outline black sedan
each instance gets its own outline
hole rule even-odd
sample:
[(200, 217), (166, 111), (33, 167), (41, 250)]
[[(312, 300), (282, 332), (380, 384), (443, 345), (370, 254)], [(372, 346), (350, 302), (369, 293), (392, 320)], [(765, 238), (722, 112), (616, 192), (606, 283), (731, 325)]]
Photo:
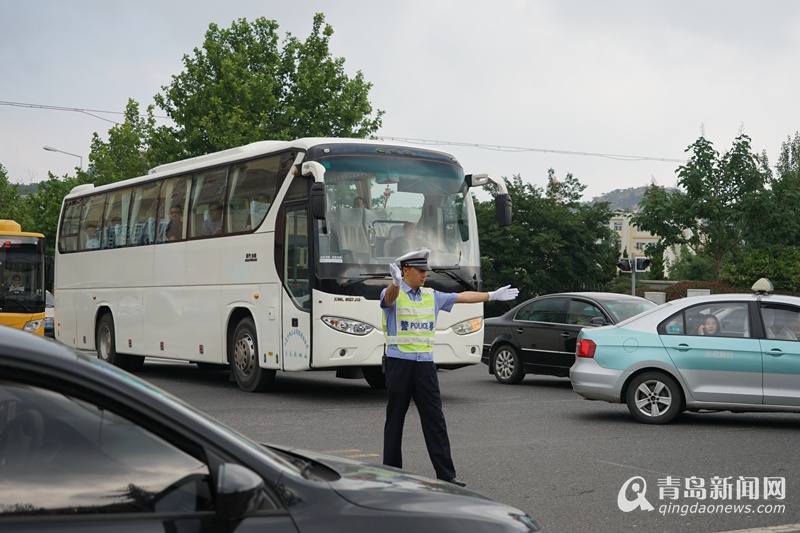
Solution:
[(526, 373), (568, 377), (570, 368), (575, 360), (576, 339), (581, 329), (588, 326), (599, 326), (617, 323), (656, 306), (651, 300), (623, 294), (592, 292), (550, 294), (531, 299), (515, 307), (502, 316), (486, 319), (482, 361), (501, 384), (516, 384), (522, 381)]
[(538, 531), (538, 526), (528, 514), (460, 487), (388, 467), (282, 447), (259, 445), (157, 388), (91, 356), (80, 354), (54, 341), (7, 328), (0, 328), (0, 531), (183, 531), (349, 532), (354, 531), (495, 531), (518, 532)]

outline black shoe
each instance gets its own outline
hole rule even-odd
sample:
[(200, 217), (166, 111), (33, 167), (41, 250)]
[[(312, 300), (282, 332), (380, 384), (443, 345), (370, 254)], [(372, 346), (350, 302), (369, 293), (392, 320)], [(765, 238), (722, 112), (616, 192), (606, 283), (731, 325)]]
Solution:
[(446, 482), (462, 487), (465, 487), (466, 485), (467, 484), (463, 482), (454, 477), (454, 478), (451, 479)]

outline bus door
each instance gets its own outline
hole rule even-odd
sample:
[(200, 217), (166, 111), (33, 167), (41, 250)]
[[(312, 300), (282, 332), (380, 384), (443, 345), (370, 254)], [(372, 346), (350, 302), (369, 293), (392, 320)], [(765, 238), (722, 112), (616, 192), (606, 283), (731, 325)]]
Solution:
[[(311, 346), (311, 292), (309, 278), (309, 236), (307, 192), (302, 202), (293, 202), (285, 204), (281, 214), (283, 223), (282, 240), (283, 247), (281, 276), (283, 285), (282, 296), (282, 324), (283, 328), (282, 347), (282, 363), (281, 368), (285, 371), (307, 370), (312, 367)], [(301, 186), (307, 191), (306, 180), (300, 179), (293, 183), (291, 189)]]

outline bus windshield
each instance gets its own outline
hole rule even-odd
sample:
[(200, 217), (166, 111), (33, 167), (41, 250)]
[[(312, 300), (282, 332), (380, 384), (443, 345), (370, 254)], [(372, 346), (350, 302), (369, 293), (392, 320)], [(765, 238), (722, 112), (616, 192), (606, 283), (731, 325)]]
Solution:
[(45, 305), (44, 278), (44, 255), (43, 240), (37, 237), (19, 236), (0, 236), (0, 308), (3, 313), (43, 313)]
[(474, 210), (462, 168), (452, 160), (403, 155), (347, 154), (316, 159), (326, 168), (325, 179), (328, 210), (326, 221), (317, 221), (318, 253), (318, 277), (352, 277), (372, 273), (386, 272), (388, 264), (407, 252), (424, 248), (431, 249), (430, 263), (433, 269), (449, 270), (458, 274), (462, 268), (473, 269), (479, 266), (478, 241)]

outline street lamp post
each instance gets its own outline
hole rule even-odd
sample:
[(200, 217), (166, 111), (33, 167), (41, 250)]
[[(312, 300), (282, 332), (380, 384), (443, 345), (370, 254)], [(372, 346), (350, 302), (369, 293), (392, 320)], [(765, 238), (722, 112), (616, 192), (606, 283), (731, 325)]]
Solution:
[(79, 170), (82, 170), (82, 156), (64, 151), (53, 147), (51, 146), (44, 146), (43, 149), (47, 151), (56, 152), (57, 152), (73, 156), (79, 158), (80, 162)]

